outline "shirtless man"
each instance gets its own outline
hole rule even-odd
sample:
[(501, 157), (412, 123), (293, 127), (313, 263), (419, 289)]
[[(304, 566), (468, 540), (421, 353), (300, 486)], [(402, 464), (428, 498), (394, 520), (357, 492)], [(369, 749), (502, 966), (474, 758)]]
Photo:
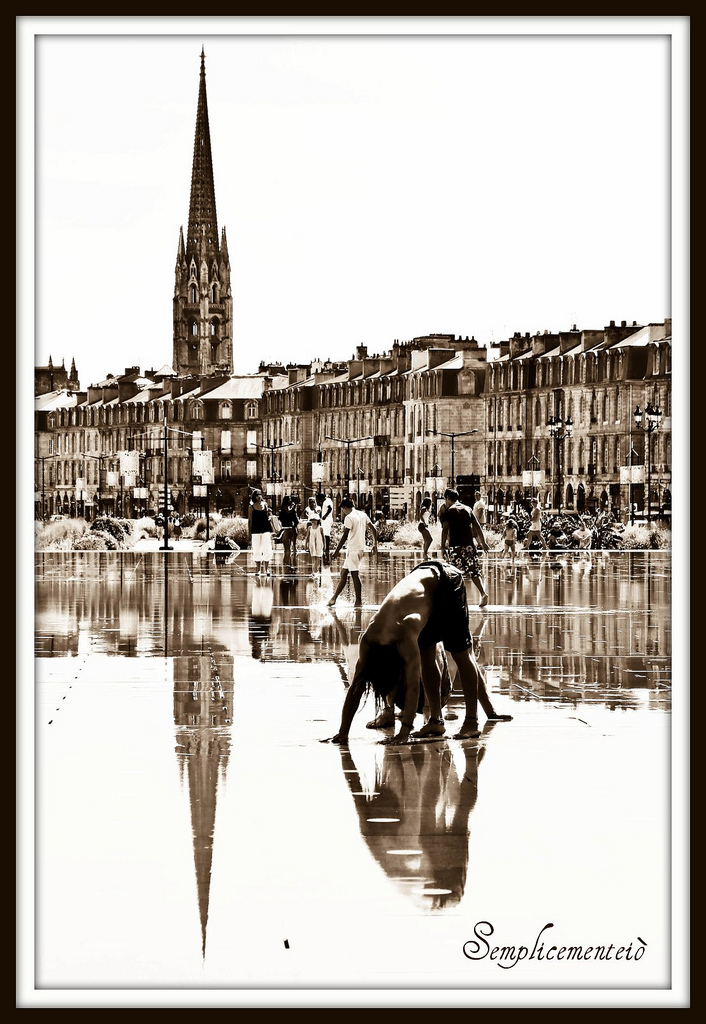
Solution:
[(366, 692), (372, 689), (378, 701), (382, 701), (399, 687), (403, 688), (403, 709), (398, 733), (384, 742), (393, 743), (408, 743), (418, 709), (421, 681), (429, 708), (429, 718), (425, 726), (412, 735), (416, 737), (443, 736), (446, 732), (441, 710), (441, 674), (436, 644), (440, 643), (452, 654), (457, 666), (465, 703), (465, 717), (456, 739), (478, 738), (477, 705), (479, 701), (488, 719), (494, 721), (509, 721), (512, 716), (498, 715), (492, 706), (474, 656), (472, 636), (470, 632), (465, 584), (462, 572), (447, 563), (428, 561), (419, 564), (388, 593), (361, 638), (356, 668), (344, 701), (339, 731), (329, 741), (346, 746), (352, 720)]

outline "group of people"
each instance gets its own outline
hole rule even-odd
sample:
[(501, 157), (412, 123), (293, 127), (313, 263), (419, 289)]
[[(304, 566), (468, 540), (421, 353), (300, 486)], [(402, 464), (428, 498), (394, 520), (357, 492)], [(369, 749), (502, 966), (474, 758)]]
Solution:
[[(423, 501), (419, 523), (424, 545), (423, 560), (391, 588), (361, 637), (356, 666), (345, 696), (339, 730), (329, 741), (346, 746), (353, 718), (367, 692), (373, 691), (379, 712), (368, 727), (381, 728), (396, 724), (395, 706), (401, 709), (398, 731), (385, 742), (406, 744), (411, 738), (432, 739), (446, 735), (442, 707), (451, 690), (447, 654), (453, 657), (464, 698), (465, 714), (456, 738), (463, 739), (479, 737), (477, 708), (479, 703), (489, 721), (508, 721), (512, 717), (496, 713), (475, 656), (473, 639), (469, 626), (466, 579), (470, 579), (479, 592), (481, 609), (488, 604), (478, 550), (489, 550), (482, 526), (473, 508), (463, 504), (456, 489), (447, 488), (440, 511), (442, 559), (427, 560), (432, 541), (429, 525), (430, 500)], [(364, 544), (366, 528), (376, 529), (367, 516), (353, 508), (344, 520), (344, 533), (333, 556), (353, 537)], [(333, 605), (346, 582), (347, 570), (351, 572), (356, 590), (356, 605), (360, 603), (359, 557), (347, 553), (339, 584), (329, 604)], [(416, 715), (425, 713), (426, 723), (417, 732), (412, 732)]]
[(274, 555), (273, 540), (282, 541), (285, 567), (292, 568), (297, 552), (297, 541), (299, 522), (305, 520), (307, 529), (306, 549), (312, 557), (314, 572), (321, 571), (322, 565), (329, 563), (331, 531), (334, 515), (334, 503), (330, 492), (320, 496), (320, 504), (313, 495), (309, 497), (304, 513), (301, 517), (296, 502), (291, 496), (285, 496), (278, 517), (274, 515), (261, 491), (256, 489), (252, 494), (248, 512), (248, 529), (251, 548), (257, 575), (271, 575), (270, 564)]

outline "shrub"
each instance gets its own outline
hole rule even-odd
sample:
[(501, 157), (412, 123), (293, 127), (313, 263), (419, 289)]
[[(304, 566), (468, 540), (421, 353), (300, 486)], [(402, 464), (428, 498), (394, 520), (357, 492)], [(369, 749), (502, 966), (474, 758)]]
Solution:
[[(247, 520), (241, 517), (233, 517), (219, 520), (215, 527), (214, 533), (216, 537), (226, 538), (234, 543), (241, 550), (249, 546), (249, 540)], [(205, 520), (198, 521), (203, 523), (203, 527), (205, 532)]]
[(394, 524), (395, 528), (392, 538), (392, 544), (395, 548), (408, 549), (412, 548), (423, 547), (423, 540), (416, 522), (408, 522), (402, 521)]
[(133, 521), (133, 527), (132, 534), (133, 540), (141, 540), (147, 538), (158, 538), (163, 535), (163, 527), (159, 527), (151, 517), (142, 517)]
[(91, 531), (106, 533), (113, 537), (119, 547), (123, 546), (126, 539), (126, 531), (122, 521), (111, 517), (101, 516), (95, 519), (91, 526)]
[(620, 538), (620, 547), (627, 549), (662, 549), (670, 547), (671, 539), (670, 532), (662, 527), (654, 526), (649, 526), (645, 524), (630, 524), (625, 526)]
[[(378, 542), (383, 543), (392, 543), (396, 537), (400, 524), (398, 520), (386, 520), (376, 523), (378, 534)], [(419, 540), (421, 544), (421, 536), (417, 530)]]
[(107, 532), (99, 530), (92, 530), (87, 532), (74, 543), (73, 550), (118, 550), (120, 546), (113, 535)]
[(79, 518), (75, 519), (67, 519), (52, 523), (45, 523), (35, 536), (35, 550), (72, 550), (77, 540), (89, 531), (89, 526), (85, 519)]

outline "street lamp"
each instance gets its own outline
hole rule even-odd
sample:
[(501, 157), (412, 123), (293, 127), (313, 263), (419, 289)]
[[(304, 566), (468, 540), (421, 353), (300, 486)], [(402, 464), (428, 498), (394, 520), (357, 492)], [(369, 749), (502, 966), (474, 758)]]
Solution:
[(569, 416), (564, 423), (560, 415), (549, 417), (548, 424), (550, 435), (556, 441), (557, 461), (557, 471), (558, 501), (557, 506), (559, 516), (561, 513), (561, 499), (562, 495), (561, 478), (561, 445), (564, 440), (572, 435), (573, 425), (573, 419)]
[(332, 440), (341, 443), (346, 444), (347, 448), (346, 479), (348, 488), (350, 479), (350, 449), (351, 445), (367, 439), (373, 439), (373, 435), (368, 435), (361, 437), (350, 439), (342, 439), (329, 435), (325, 435), (326, 439)]
[(461, 436), (466, 436), (474, 434), (478, 432), (478, 428), (473, 428), (472, 430), (460, 432), (447, 432), (427, 429), (427, 435), (437, 435), (451, 438), (451, 487), (455, 489), (455, 438)]
[(45, 495), (45, 473), (44, 464), (47, 459), (56, 458), (56, 454), (52, 454), (45, 456), (35, 456), (36, 461), (41, 461), (42, 467), (42, 521), (46, 520)]
[(101, 508), (101, 485), (102, 463), (106, 456), (102, 454), (94, 455), (84, 452), (81, 453), (83, 458), (93, 458), (99, 462), (97, 495), (98, 497), (98, 513), (100, 516)]
[(357, 506), (360, 507), (360, 481), (361, 477), (365, 475), (364, 470), (359, 467), (356, 467), (357, 489)]
[(646, 435), (648, 475), (647, 498), (647, 520), (649, 525), (651, 522), (651, 435), (660, 427), (662, 416), (662, 412), (658, 406), (647, 403), (644, 413), (644, 426), (643, 423), (643, 412), (638, 404), (633, 414), (636, 426), (640, 431), (641, 429)]

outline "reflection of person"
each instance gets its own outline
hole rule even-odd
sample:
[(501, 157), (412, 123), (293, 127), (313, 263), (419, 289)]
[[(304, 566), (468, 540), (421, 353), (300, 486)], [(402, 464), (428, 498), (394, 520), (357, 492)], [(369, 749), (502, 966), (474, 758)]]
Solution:
[(260, 490), (254, 490), (252, 497), (252, 502), (248, 510), (248, 526), (253, 557), (258, 575), (261, 571), (261, 567), (266, 574), (270, 575), (269, 564), (273, 556), (272, 543), (272, 526), (270, 510)]
[(328, 605), (333, 606), (345, 586), (349, 572), (353, 582), (356, 606), (362, 604), (362, 590), (359, 572), (361, 562), (365, 554), (366, 532), (369, 528), (373, 535), (372, 551), (377, 552), (377, 529), (366, 513), (356, 508), (352, 497), (345, 496), (341, 502), (341, 509), (345, 513), (343, 521), (344, 531), (331, 558), (336, 558), (344, 545), (346, 546), (346, 554), (337, 587)]
[(330, 547), (331, 533), (334, 516), (334, 504), (330, 489), (321, 499), (321, 516), (322, 530), (324, 538), (324, 564), (328, 565), (330, 561)]
[(249, 629), (251, 642), (252, 658), (262, 659), (264, 652), (264, 646), (269, 636), (272, 622), (273, 592), (271, 582), (265, 583), (258, 579), (254, 585), (252, 596)]
[(308, 519), (307, 527), (308, 533), (308, 550), (312, 560), (312, 576), (317, 572), (321, 573), (324, 549), (324, 538), (320, 519), (318, 515), (311, 515)]
[(352, 720), (364, 695), (372, 689), (379, 704), (399, 687), (404, 687), (403, 710), (399, 732), (387, 742), (404, 743), (408, 741), (418, 709), (421, 680), (429, 707), (429, 720), (414, 736), (424, 737), (445, 735), (445, 728), (441, 713), (441, 678), (436, 657), (436, 645), (440, 642), (454, 657), (464, 696), (465, 718), (456, 737), (461, 739), (478, 737), (477, 706), (479, 699), (487, 717), (500, 721), (509, 717), (496, 714), (475, 661), (472, 637), (469, 628), (467, 599), (463, 574), (453, 566), (438, 561), (422, 562), (394, 586), (384, 599), (361, 638), (355, 674), (344, 701), (339, 729), (332, 742), (346, 745)]
[(423, 543), (423, 558), (426, 559), (432, 540), (432, 536), (430, 530), (431, 506), (431, 498), (425, 497), (421, 504), (418, 525), (418, 529), (422, 537)]
[(488, 603), (488, 596), (485, 590), (476, 544), (487, 552), (488, 546), (482, 529), (471, 509), (460, 502), (458, 491), (448, 487), (445, 492), (445, 503), (439, 518), (442, 523), (441, 547), (449, 562), (470, 578), (481, 595), (480, 607), (485, 607)]
[[(360, 830), (365, 843), (387, 876), (402, 892), (428, 909), (437, 910), (456, 906), (464, 895), (469, 859), (469, 821), (478, 797), (478, 769), (486, 751), (485, 745), (469, 744), (462, 746), (459, 765), (446, 743), (385, 748), (375, 792), (365, 801), (355, 798)], [(341, 749), (342, 768), (351, 790), (359, 791), (361, 784), (360, 770), (349, 750)], [(484, 737), (495, 727), (487, 722), (482, 733)]]

